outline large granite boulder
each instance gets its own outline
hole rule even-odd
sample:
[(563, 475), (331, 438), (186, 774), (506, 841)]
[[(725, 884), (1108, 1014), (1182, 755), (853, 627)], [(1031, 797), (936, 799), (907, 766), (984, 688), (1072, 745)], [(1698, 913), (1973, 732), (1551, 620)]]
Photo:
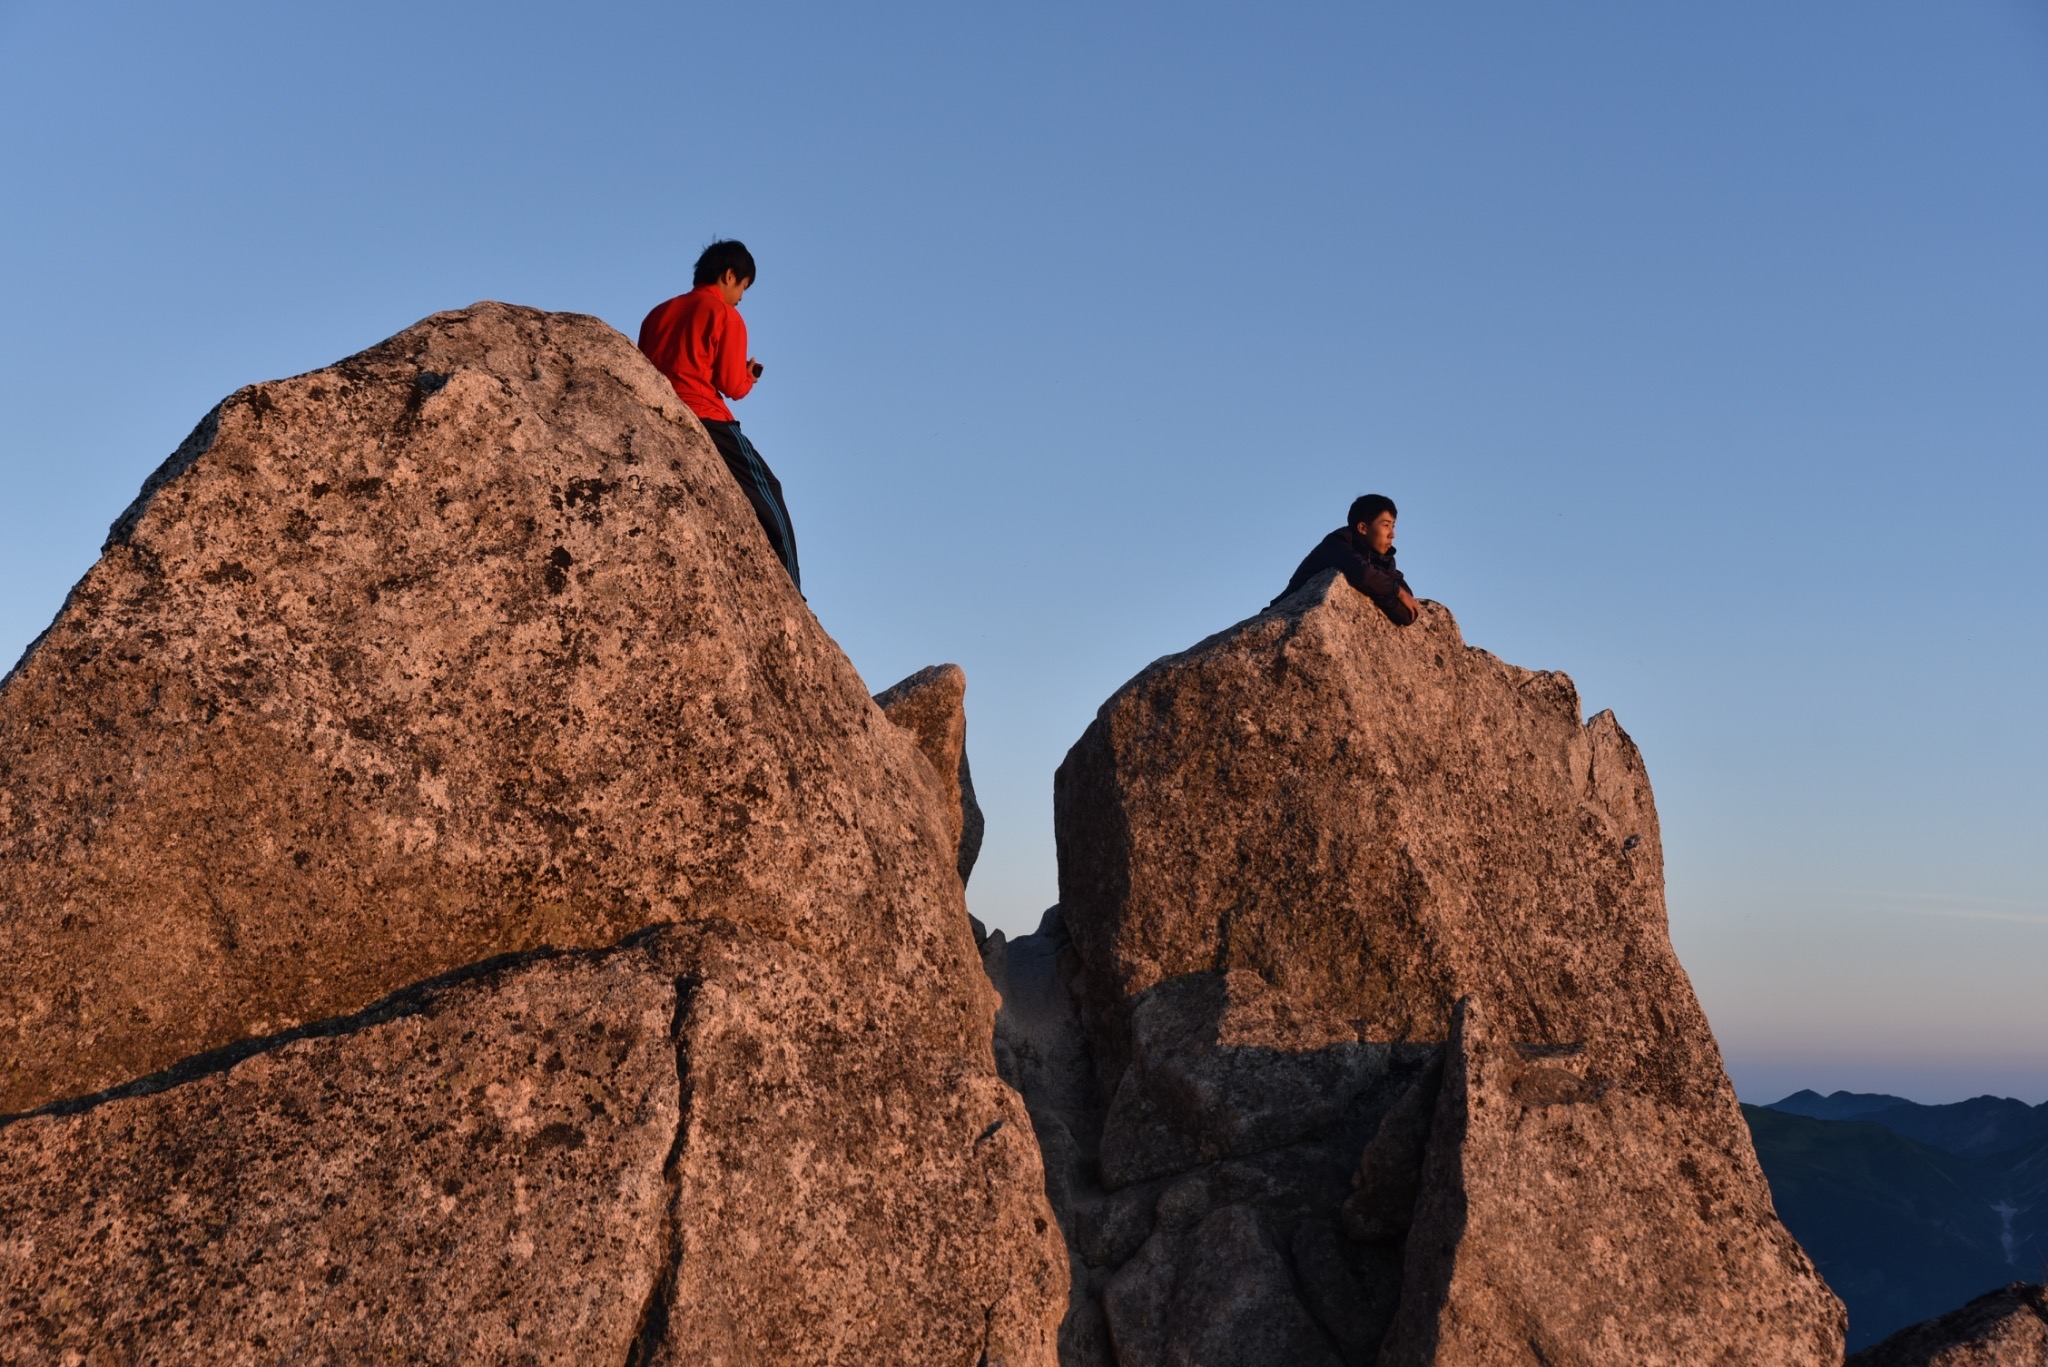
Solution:
[[(628, 340), (596, 320), (488, 304), (438, 316), (332, 368), (231, 395), (152, 478), (51, 626), (0, 686), (0, 1112), (13, 1264), (0, 1341), (42, 1344), (49, 1332), (156, 1345), (152, 1360), (361, 1360), (381, 1330), (334, 1320), (443, 1315), (424, 1341), (473, 1346), (449, 1357), (518, 1358), (526, 1329), (564, 1360), (652, 1361), (1047, 1362), (1063, 1299), (1065, 1262), (1020, 1107), (991, 1067), (992, 991), (978, 970), (959, 872), (960, 801), (908, 732), (890, 722), (794, 590), (702, 430)], [(357, 1015), (395, 991), (541, 949), (592, 952), (497, 970), (396, 1017)], [(615, 1061), (588, 1041), (541, 1052), (532, 1035), (602, 1029)], [(439, 1311), (427, 1300), (429, 1267), (452, 1288)]]
[[(1006, 1004), (998, 1025), (998, 1062), (1024, 1093), (1045, 1150), (1049, 1191), (1070, 1241), (1075, 1297), (1061, 1335), (1066, 1362), (1144, 1364), (1201, 1361), (1485, 1364), (1840, 1363), (1841, 1307), (1778, 1221), (1713, 1039), (1667, 937), (1657, 819), (1641, 756), (1609, 713), (1585, 722), (1568, 678), (1516, 668), (1465, 644), (1439, 604), (1400, 630), (1340, 579), (1327, 575), (1280, 604), (1142, 672), (1107, 702), (1055, 776), (1061, 903), (1037, 936), (983, 947)], [(1218, 1280), (1223, 1247), (1258, 1284)]]
[(1849, 1357), (1847, 1367), (2040, 1367), (2048, 1362), (2048, 1295), (2042, 1286), (2014, 1282), (1935, 1319), (1903, 1329), (1883, 1341)]

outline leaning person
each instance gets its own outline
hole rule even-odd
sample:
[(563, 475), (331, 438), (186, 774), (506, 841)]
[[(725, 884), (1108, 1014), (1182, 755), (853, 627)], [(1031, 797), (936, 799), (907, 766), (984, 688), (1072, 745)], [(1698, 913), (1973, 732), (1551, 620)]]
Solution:
[(771, 545), (795, 585), (801, 590), (797, 548), (781, 485), (724, 403), (746, 397), (763, 370), (748, 353), (747, 330), (737, 306), (756, 278), (755, 261), (742, 242), (719, 239), (706, 248), (695, 263), (692, 291), (661, 303), (648, 314), (639, 331), (638, 347), (671, 383), (680, 400), (697, 416), (749, 501)]
[(1300, 564), (1283, 592), (1272, 601), (1277, 603), (1326, 570), (1337, 569), (1360, 592), (1373, 600), (1391, 621), (1400, 626), (1411, 625), (1418, 617), (1419, 607), (1395, 561), (1394, 542), (1397, 509), (1392, 500), (1380, 494), (1365, 494), (1352, 502), (1346, 525), (1326, 535)]

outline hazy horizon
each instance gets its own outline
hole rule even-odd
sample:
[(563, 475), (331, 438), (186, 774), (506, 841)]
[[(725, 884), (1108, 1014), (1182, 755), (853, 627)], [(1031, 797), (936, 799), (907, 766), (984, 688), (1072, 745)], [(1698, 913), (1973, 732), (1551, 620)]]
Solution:
[(968, 901), (986, 922), (1021, 935), (1056, 897), (1050, 776), (1102, 700), (1145, 665), (1259, 609), (1354, 494), (1376, 488), (1401, 502), (1400, 559), (1420, 594), (1449, 604), (1471, 645), (1575, 679), (1588, 714), (1611, 707), (1646, 754), (1665, 838), (1672, 932), (1745, 1101), (1848, 1089), (1939, 1103), (1985, 1093), (2048, 1101), (2048, 715), (2048, 617), (2038, 600), (2048, 355), (2048, 12), (2037, 5), (1739, 4), (1685, 12), (1607, 5), (976, 10), (767, 4), (714, 21), (657, 8), (367, 4), (327, 15), (253, 5), (56, 7), (0, 2), (0, 407), (11, 419), (0, 453), (0, 667), (44, 628), (145, 475), (233, 388), (330, 364), (436, 311), (487, 298), (595, 314), (630, 335), (713, 235), (744, 237), (762, 265), (743, 307), (767, 375), (737, 413), (788, 491), (812, 606), (875, 690), (940, 659), (967, 668), (970, 754), (990, 829)]

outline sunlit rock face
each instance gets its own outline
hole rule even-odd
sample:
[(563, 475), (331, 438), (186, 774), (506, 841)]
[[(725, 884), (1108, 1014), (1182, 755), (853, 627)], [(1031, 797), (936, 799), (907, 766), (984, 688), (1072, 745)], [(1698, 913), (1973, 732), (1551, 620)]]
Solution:
[(985, 820), (974, 791), (966, 746), (965, 675), (960, 666), (949, 664), (923, 668), (874, 697), (888, 719), (911, 733), (946, 791), (948, 809), (956, 814), (954, 821), (958, 873), (963, 885), (968, 881), (985, 836)]
[(1839, 1363), (1843, 1312), (1777, 1219), (1711, 1034), (1668, 941), (1657, 818), (1641, 756), (1609, 713), (1586, 722), (1565, 676), (1519, 669), (1465, 644), (1442, 606), (1402, 630), (1334, 576), (1142, 673), (1108, 700), (1056, 776), (1061, 903), (1037, 936), (987, 947), (1005, 1002), (997, 1053), (1031, 1106), (1074, 1264), (1075, 1302), (1061, 1334), (1069, 1363), (1284, 1362), (1518, 1364)]
[[(374, 1313), (433, 1318), (438, 1343), (556, 1342), (561, 1361), (1049, 1362), (1066, 1273), (1023, 1112), (989, 1059), (995, 998), (977, 964), (961, 887), (962, 800), (906, 731), (891, 723), (793, 588), (702, 430), (628, 340), (594, 319), (487, 304), (434, 317), (335, 367), (237, 392), (206, 419), (116, 524), (102, 556), (0, 691), (0, 1112), (54, 1111), (0, 1124), (10, 1257), (0, 1342), (33, 1345), (95, 1286), (128, 1288), (118, 1323), (166, 1360), (214, 1361), (217, 1344), (260, 1333), (279, 1359), (372, 1351), (337, 1325)], [(267, 1220), (286, 1231), (232, 1296), (234, 1236)], [(380, 999), (424, 991), (432, 1001), (384, 1020)], [(363, 1176), (353, 1193), (323, 1185), (330, 1161)], [(451, 1294), (426, 1301), (437, 1256)], [(214, 1317), (163, 1337), (176, 1315)]]

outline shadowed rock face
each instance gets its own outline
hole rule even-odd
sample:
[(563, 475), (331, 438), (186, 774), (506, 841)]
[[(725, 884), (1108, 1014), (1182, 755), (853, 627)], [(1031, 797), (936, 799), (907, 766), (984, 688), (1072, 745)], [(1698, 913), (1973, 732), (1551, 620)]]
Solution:
[[(888, 721), (795, 592), (702, 430), (628, 341), (596, 320), (487, 304), (435, 317), (336, 367), (231, 395), (155, 477), (49, 629), (0, 688), (0, 1113), (56, 1107), (0, 1125), (5, 1210), (0, 1337), (31, 1359), (68, 1334), (178, 1360), (255, 1358), (359, 1362), (414, 1327), (449, 1360), (1047, 1363), (1062, 1301), (1061, 1251), (1020, 1107), (989, 1066), (994, 996), (978, 971), (958, 873), (960, 805), (908, 734)], [(175, 1066), (178, 1083), (65, 1102)], [(351, 1016), (401, 988), (413, 1006)], [(459, 988), (408, 987), (462, 969)]]
[(1512, 1043), (1492, 1035), (1483, 1008), (1468, 998), (1457, 1012), (1406, 1247), (1399, 1316), (1381, 1354), (1383, 1367), (1438, 1363), (1509, 1364), (1567, 1361), (1740, 1367), (1759, 1362), (1834, 1363), (1841, 1352), (1841, 1323), (1817, 1277), (1790, 1275), (1789, 1240), (1767, 1205), (1755, 1206), (1754, 1156), (1714, 1142), (1715, 1132), (1598, 1072), (1584, 1050)]
[(1904, 1330), (1848, 1359), (1849, 1367), (2037, 1367), (2048, 1360), (2048, 1297), (2041, 1286), (2013, 1283), (1945, 1315)]
[(1667, 939), (1657, 821), (1641, 757), (1609, 713), (1584, 723), (1569, 679), (1515, 668), (1464, 644), (1440, 605), (1403, 631), (1332, 575), (1266, 612), (1148, 668), (1107, 702), (1055, 777), (1061, 904), (1036, 936), (984, 948), (1006, 1003), (997, 1033), (999, 1065), (1024, 1093), (1045, 1148), (1049, 1190), (1069, 1237), (1076, 1298), (1062, 1330), (1063, 1361), (1131, 1366), (1194, 1361), (1493, 1364), (1839, 1363), (1843, 1313), (1776, 1217), (1712, 1037)]

